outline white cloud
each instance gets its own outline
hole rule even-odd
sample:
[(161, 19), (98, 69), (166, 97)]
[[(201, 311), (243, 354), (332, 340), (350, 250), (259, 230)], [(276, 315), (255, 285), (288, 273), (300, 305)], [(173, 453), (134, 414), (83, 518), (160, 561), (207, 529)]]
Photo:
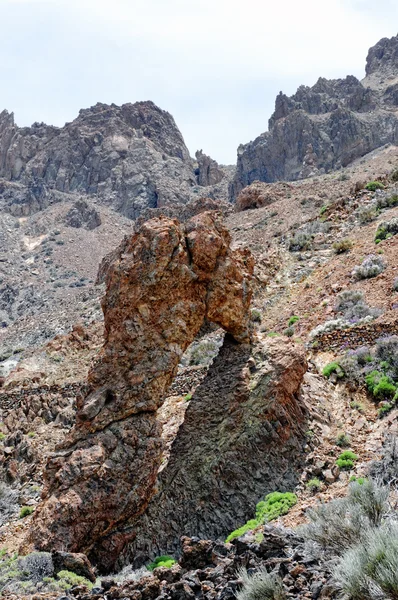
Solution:
[(398, 6), (391, 0), (380, 0), (376, 11), (369, 0), (331, 0), (327, 3), (311, 0), (277, 2), (266, 0), (201, 0), (194, 2), (182, 0), (0, 0), (4, 34), (0, 40), (0, 51), (3, 57), (0, 72), (2, 91), (0, 102), (16, 112), (17, 121), (23, 124), (40, 119), (60, 123), (73, 118), (78, 108), (100, 101), (120, 103), (150, 98), (173, 114), (192, 152), (199, 147), (223, 162), (233, 162), (238, 144), (251, 139), (266, 129), (276, 93), (281, 89), (291, 94), (300, 83), (312, 85), (319, 76), (337, 77), (352, 73), (363, 77), (367, 49), (382, 37), (394, 35), (398, 14)]

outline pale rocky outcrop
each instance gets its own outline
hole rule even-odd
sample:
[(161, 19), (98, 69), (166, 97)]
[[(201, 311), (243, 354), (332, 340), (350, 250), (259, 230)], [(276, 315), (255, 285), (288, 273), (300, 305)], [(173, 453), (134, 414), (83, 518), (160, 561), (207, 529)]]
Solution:
[(230, 236), (216, 213), (202, 213), (182, 226), (178, 221), (165, 218), (154, 219), (143, 224), (139, 232), (124, 241), (106, 275), (107, 291), (103, 304), (105, 323), (105, 345), (89, 375), (87, 393), (79, 399), (76, 425), (62, 448), (48, 461), (43, 505), (35, 514), (31, 539), (38, 548), (88, 552), (119, 525), (143, 513), (152, 497), (162, 454), (161, 434), (156, 414), (175, 375), (181, 355), (194, 338), (206, 319), (220, 325), (239, 342), (250, 342), (249, 315), (253, 261), (248, 251), (230, 251)]

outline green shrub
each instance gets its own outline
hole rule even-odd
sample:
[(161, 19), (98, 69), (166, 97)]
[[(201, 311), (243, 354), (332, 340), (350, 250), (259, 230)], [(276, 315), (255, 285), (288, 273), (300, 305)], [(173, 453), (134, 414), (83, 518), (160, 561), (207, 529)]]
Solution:
[(344, 377), (344, 372), (340, 366), (338, 362), (335, 361), (330, 363), (325, 366), (322, 372), (323, 375), (328, 378), (334, 373), (336, 373), (337, 378), (341, 378)]
[(294, 325), (294, 324), (300, 320), (300, 317), (296, 315), (292, 315), (289, 319), (288, 322), (288, 326), (290, 327)]
[(176, 565), (176, 560), (171, 556), (167, 555), (163, 555), (154, 559), (154, 561), (147, 565), (147, 569), (152, 572), (155, 568), (162, 567), (171, 568), (175, 563)]
[(242, 570), (238, 573), (244, 585), (236, 595), (237, 600), (286, 600), (286, 595), (284, 591), (282, 580), (274, 573), (269, 574), (264, 567), (253, 574), (249, 575), (246, 570)]
[(365, 189), (369, 191), (373, 191), (373, 192), (380, 189), (384, 189), (384, 185), (379, 181), (371, 181), (366, 184)]
[(272, 492), (265, 497), (264, 501), (260, 501), (256, 506), (256, 510), (255, 519), (251, 519), (244, 525), (234, 531), (227, 537), (226, 542), (229, 542), (236, 538), (240, 537), (249, 531), (254, 529), (265, 522), (268, 522), (276, 519), (283, 515), (287, 514), (291, 507), (297, 503), (297, 497), (295, 494), (291, 493)]
[(320, 210), (320, 216), (324, 215), (324, 214), (327, 210), (328, 209), (328, 205), (323, 205)]
[(191, 400), (192, 399), (192, 395), (193, 394), (189, 393), (185, 395), (184, 400), (185, 401), (187, 402)]
[(244, 525), (230, 533), (228, 537), (226, 539), (226, 543), (228, 543), (235, 539), (240, 537), (242, 536), (249, 531), (253, 530), (254, 529), (259, 526), (259, 522), (255, 519), (251, 519)]
[(349, 480), (350, 483), (355, 482), (360, 485), (363, 485), (367, 480), (367, 478), (359, 477), (352, 475)]
[(311, 493), (315, 493), (319, 491), (322, 487), (322, 482), (317, 478), (313, 478), (306, 483), (306, 487)]
[(27, 516), (31, 515), (34, 511), (34, 507), (30, 506), (22, 506), (19, 514), (19, 518), (24, 518)]
[(368, 389), (375, 398), (379, 400), (388, 399), (394, 398), (394, 397), (397, 392), (397, 388), (396, 386), (390, 377), (380, 372), (380, 371), (375, 370), (366, 375), (365, 379)]
[(342, 432), (337, 435), (336, 442), (335, 442), (337, 446), (342, 447), (348, 447), (351, 445), (351, 441), (349, 435), (343, 432)]
[(398, 169), (396, 169), (391, 173), (390, 178), (393, 182), (397, 182), (398, 180)]
[(354, 452), (347, 450), (343, 452), (342, 452), (336, 461), (336, 463), (342, 471), (343, 470), (350, 470), (354, 467), (354, 463), (358, 458), (358, 457)]
[(264, 501), (259, 502), (256, 507), (256, 517), (258, 521), (263, 522), (271, 521), (278, 518), (283, 515), (287, 514), (291, 507), (297, 503), (297, 497), (295, 494), (288, 492), (284, 493), (278, 492), (272, 492), (266, 496)]
[(353, 245), (353, 244), (352, 240), (348, 239), (344, 239), (334, 243), (333, 246), (334, 251), (336, 254), (340, 254), (345, 253), (352, 249)]
[(6, 437), (6, 435), (2, 432), (0, 432), (0, 441), (4, 441), (4, 440)]

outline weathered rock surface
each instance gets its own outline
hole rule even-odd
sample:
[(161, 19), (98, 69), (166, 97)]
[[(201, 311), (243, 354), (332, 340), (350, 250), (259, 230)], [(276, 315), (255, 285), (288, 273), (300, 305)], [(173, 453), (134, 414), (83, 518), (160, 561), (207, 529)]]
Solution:
[(225, 175), (224, 171), (218, 167), (219, 166), (215, 160), (205, 154), (201, 150), (196, 152), (195, 156), (198, 164), (197, 173), (197, 179), (199, 185), (204, 186), (214, 185), (221, 182)]
[(176, 372), (181, 355), (197, 334), (205, 319), (218, 324), (240, 342), (248, 342), (250, 337), (248, 312), (251, 296), (250, 282), (253, 270), (253, 262), (249, 252), (241, 250), (230, 251), (230, 235), (215, 213), (203, 213), (182, 225), (176, 220), (161, 218), (145, 222), (139, 232), (124, 241), (106, 276), (107, 292), (103, 302), (105, 325), (105, 345), (89, 375), (87, 393), (79, 399), (76, 425), (63, 447), (48, 461), (43, 505), (35, 514), (31, 538), (37, 547), (88, 552), (102, 538), (128, 519), (137, 517), (145, 510), (152, 495), (162, 454), (161, 431), (156, 419), (156, 413)]
[(283, 582), (283, 588), (287, 598), (294, 600), (308, 598), (332, 598), (332, 589), (330, 585), (330, 570), (323, 563), (321, 557), (310, 554), (303, 539), (294, 531), (268, 525), (263, 528), (263, 540), (260, 544), (251, 533), (228, 545), (217, 541), (183, 537), (181, 541), (182, 551), (178, 564), (169, 569), (160, 567), (141, 579), (126, 581), (118, 584), (110, 578), (103, 579), (97, 594), (77, 590), (73, 595), (79, 600), (128, 600), (166, 598), (173, 600), (192, 600), (197, 597), (206, 600), (234, 600), (243, 583), (239, 573), (242, 568), (250, 569), (251, 574), (261, 568), (279, 575)]
[[(285, 339), (260, 337), (251, 345), (240, 345), (227, 335), (223, 346), (203, 382), (196, 390), (186, 412), (185, 417), (171, 448), (168, 464), (160, 473), (155, 495), (146, 512), (135, 525), (136, 538), (124, 554), (124, 559), (138, 566), (154, 556), (178, 552), (180, 535), (222, 538), (253, 517), (255, 504), (272, 490), (292, 491), (297, 484), (303, 461), (306, 410), (299, 397), (300, 386), (307, 367), (304, 349)], [(104, 540), (100, 562), (113, 554), (112, 539)]]
[(368, 51), (365, 79), (361, 82), (353, 76), (348, 76), (344, 79), (330, 80), (321, 77), (313, 87), (300, 86), (294, 96), (288, 97), (281, 92), (276, 98), (275, 111), (269, 121), (269, 130), (247, 144), (238, 147), (237, 171), (230, 188), (231, 199), (236, 199), (242, 189), (256, 180), (267, 182), (282, 180), (295, 180), (346, 166), (355, 159), (385, 144), (396, 144), (398, 140), (398, 72), (397, 68), (398, 40), (398, 36), (389, 39), (383, 39)]
[[(192, 194), (200, 192), (194, 169), (194, 163), (172, 116), (159, 108), (151, 101), (120, 106), (99, 104), (81, 111), (75, 120), (61, 128), (36, 123), (29, 127), (21, 128), (15, 125), (13, 114), (6, 111), (0, 112), (0, 176), (4, 181), (0, 188), (0, 205), (16, 216), (26, 216), (62, 199), (62, 194), (79, 193), (97, 197), (103, 202), (130, 218), (136, 218), (143, 209), (163, 206), (169, 203), (184, 204)], [(204, 156), (200, 158), (199, 177), (205, 186), (220, 182), (225, 175), (214, 161)], [(208, 190), (202, 195), (210, 195)]]
[(66, 215), (65, 218), (65, 224), (70, 227), (77, 228), (84, 227), (89, 230), (92, 230), (101, 225), (101, 220), (99, 212), (95, 208), (91, 206), (84, 200), (78, 200), (73, 205)]

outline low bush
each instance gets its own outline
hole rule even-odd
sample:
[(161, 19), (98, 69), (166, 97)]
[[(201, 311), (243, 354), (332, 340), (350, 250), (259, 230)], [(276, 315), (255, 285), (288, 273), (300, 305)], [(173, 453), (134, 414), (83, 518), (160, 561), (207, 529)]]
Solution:
[(366, 184), (365, 189), (369, 191), (373, 191), (384, 189), (384, 185), (379, 181), (371, 181)]
[(365, 408), (364, 404), (356, 400), (352, 400), (350, 404), (351, 408), (355, 409), (356, 410), (361, 413), (365, 412)]
[(147, 569), (152, 572), (155, 568), (162, 567), (171, 568), (175, 563), (176, 565), (176, 560), (171, 556), (167, 555), (163, 555), (154, 559), (154, 561), (147, 565)]
[(288, 513), (291, 507), (297, 503), (297, 497), (295, 494), (291, 493), (272, 492), (265, 497), (264, 501), (260, 501), (256, 506), (256, 510), (255, 519), (249, 520), (246, 524), (235, 530), (227, 537), (226, 542), (229, 542), (239, 537), (265, 523), (276, 519)]
[(336, 463), (341, 470), (350, 470), (354, 467), (354, 463), (358, 458), (358, 457), (354, 452), (347, 450), (343, 452), (342, 452), (336, 461)]
[(27, 516), (31, 515), (34, 511), (34, 507), (30, 506), (22, 506), (20, 510), (19, 517), (21, 519), (26, 517)]
[(325, 377), (329, 378), (332, 374), (336, 374), (337, 378), (343, 378), (344, 376), (344, 372), (340, 366), (338, 362), (334, 361), (325, 366), (323, 369), (322, 373)]
[(356, 211), (356, 213), (361, 224), (366, 224), (371, 222), (375, 220), (379, 215), (378, 206), (375, 204), (365, 206), (361, 207)]
[(353, 244), (352, 240), (348, 239), (344, 239), (334, 243), (333, 246), (334, 251), (336, 254), (340, 254), (345, 253), (352, 249), (353, 245)]
[(398, 233), (398, 218), (394, 218), (394, 219), (380, 223), (376, 232), (375, 237), (375, 242), (377, 243), (383, 240), (388, 239)]
[(288, 245), (288, 249), (292, 252), (296, 252), (310, 249), (312, 244), (313, 236), (309, 234), (302, 232), (296, 232), (289, 240)]
[(321, 490), (322, 486), (322, 482), (317, 478), (313, 478), (306, 483), (306, 487), (311, 493), (315, 493)]
[(295, 330), (293, 326), (285, 329), (283, 333), (284, 333), (284, 335), (288, 337), (292, 337), (295, 333)]
[(284, 591), (282, 580), (276, 574), (268, 573), (264, 567), (253, 574), (248, 574), (246, 570), (239, 571), (239, 576), (244, 584), (241, 589), (236, 595), (237, 600), (285, 600), (287, 596)]
[(294, 325), (294, 324), (300, 320), (300, 317), (296, 315), (293, 315), (289, 318), (288, 323), (288, 327), (290, 327)]
[(388, 487), (379, 485), (370, 479), (365, 479), (362, 483), (354, 482), (350, 483), (347, 498), (336, 499), (326, 504), (321, 504), (307, 512), (310, 522), (301, 528), (301, 532), (306, 539), (317, 544), (322, 550), (335, 556), (340, 556), (350, 547), (358, 543), (367, 532), (379, 526), (388, 510), (388, 499), (389, 491)]
[(395, 405), (389, 402), (385, 402), (378, 408), (378, 412), (377, 413), (379, 418), (382, 418), (390, 412), (394, 406)]
[(357, 265), (354, 269), (352, 273), (355, 279), (360, 280), (365, 279), (372, 278), (377, 276), (385, 270), (386, 266), (383, 260), (380, 256), (370, 255), (365, 258), (361, 265)]
[(362, 536), (361, 543), (356, 545), (345, 553), (334, 570), (334, 577), (339, 589), (351, 600), (374, 600), (381, 598), (394, 600), (398, 599), (398, 525), (394, 522), (389, 522), (376, 529), (367, 532)]
[(342, 315), (347, 324), (352, 325), (368, 319), (373, 319), (378, 317), (383, 312), (377, 308), (369, 307), (365, 301), (363, 293), (358, 290), (345, 290), (339, 294), (334, 310)]
[(394, 207), (398, 205), (398, 196), (395, 192), (394, 194), (390, 195), (385, 194), (378, 198), (377, 201), (377, 208), (380, 209), (390, 208)]
[(336, 442), (335, 442), (337, 446), (342, 447), (349, 447), (351, 444), (351, 440), (348, 434), (342, 432), (337, 435)]
[(367, 387), (370, 392), (377, 400), (381, 400), (390, 399), (394, 398), (397, 392), (397, 388), (396, 386), (390, 377), (376, 370), (372, 370), (365, 378)]

